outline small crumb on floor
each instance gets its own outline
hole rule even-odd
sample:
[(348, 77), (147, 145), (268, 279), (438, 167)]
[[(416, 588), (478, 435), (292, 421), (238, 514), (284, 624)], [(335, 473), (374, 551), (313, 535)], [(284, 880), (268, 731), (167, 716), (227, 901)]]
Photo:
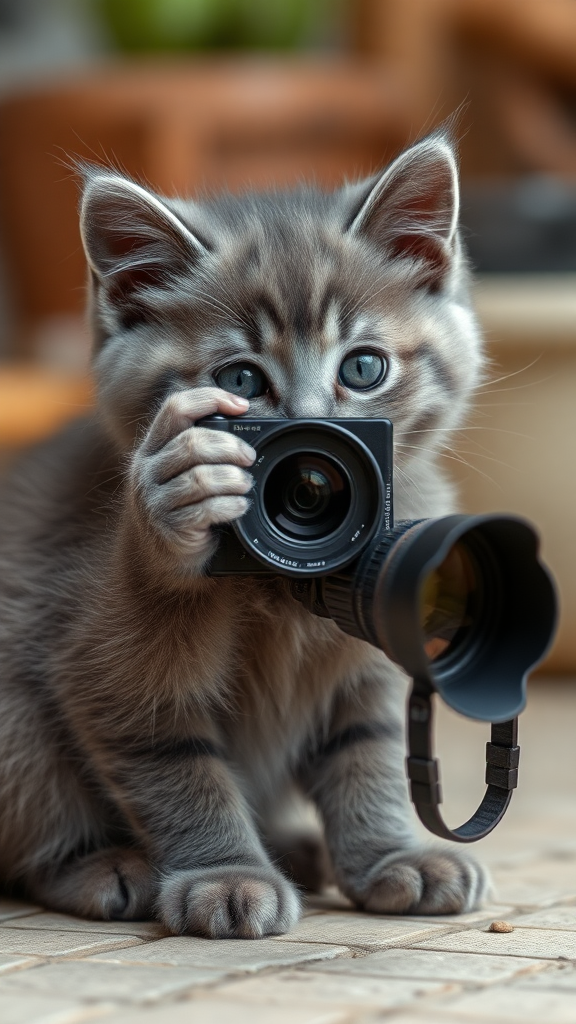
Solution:
[(489, 926), (488, 931), (495, 933), (509, 933), (514, 931), (514, 926), (510, 923), (506, 921), (493, 921)]

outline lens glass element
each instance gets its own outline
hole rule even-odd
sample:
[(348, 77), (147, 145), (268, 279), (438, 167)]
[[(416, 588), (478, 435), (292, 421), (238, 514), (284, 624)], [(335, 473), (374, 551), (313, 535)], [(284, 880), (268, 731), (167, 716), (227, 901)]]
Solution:
[(272, 525), (283, 534), (293, 538), (315, 540), (328, 536), (342, 524), (350, 508), (351, 491), (347, 473), (335, 460), (323, 454), (302, 452), (290, 454), (278, 462), (271, 471), (264, 486), (263, 495), (264, 512)]
[(443, 562), (426, 576), (420, 591), (420, 620), (425, 639), (424, 650), (431, 661), (449, 653), (468, 639), (477, 617), (476, 612), (479, 600), (480, 572), (470, 552), (462, 542), (458, 540), (450, 550)]

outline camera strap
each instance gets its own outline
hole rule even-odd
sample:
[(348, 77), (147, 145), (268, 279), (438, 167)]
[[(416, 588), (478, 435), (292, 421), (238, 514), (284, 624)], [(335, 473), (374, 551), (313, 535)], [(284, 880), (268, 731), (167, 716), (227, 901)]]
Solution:
[(474, 842), (488, 835), (502, 818), (510, 802), (513, 790), (517, 785), (520, 748), (517, 743), (518, 731), (518, 719), (491, 724), (491, 739), (486, 746), (486, 794), (471, 818), (458, 828), (452, 830), (445, 823), (438, 808), (442, 800), (439, 771), (439, 761), (433, 757), (433, 723), (432, 688), (426, 680), (415, 680), (408, 702), (408, 750), (407, 767), (412, 799), (419, 817), (428, 830), (442, 838), (463, 843)]

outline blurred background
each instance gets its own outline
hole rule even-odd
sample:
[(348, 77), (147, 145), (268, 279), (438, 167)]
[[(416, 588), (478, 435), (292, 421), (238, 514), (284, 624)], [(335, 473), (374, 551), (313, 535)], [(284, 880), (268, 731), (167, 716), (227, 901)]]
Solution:
[(567, 674), (576, 672), (576, 470), (576, 0), (143, 0), (0, 0), (0, 453), (5, 462), (23, 445), (41, 437), (91, 403), (86, 369), (89, 344), (84, 322), (85, 272), (77, 225), (77, 186), (67, 163), (70, 156), (113, 162), (165, 194), (292, 182), (309, 176), (330, 187), (347, 177), (369, 174), (457, 109), (462, 164), (464, 232), (475, 271), (475, 302), (486, 332), (491, 368), (470, 421), (444, 457), (461, 490), (463, 507), (468, 511), (512, 510), (535, 520), (542, 532), (545, 555), (559, 578), (562, 601), (562, 625), (546, 671)]

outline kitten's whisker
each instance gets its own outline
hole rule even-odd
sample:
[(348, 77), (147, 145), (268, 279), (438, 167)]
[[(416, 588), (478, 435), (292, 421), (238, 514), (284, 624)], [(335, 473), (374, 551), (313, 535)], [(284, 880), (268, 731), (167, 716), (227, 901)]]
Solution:
[(216, 309), (232, 317), (242, 323), (247, 327), (251, 326), (247, 317), (243, 315), (243, 312), (228, 305), (224, 300), (219, 298), (211, 293), (200, 288), (196, 288), (195, 295), (201, 298), (201, 300), (211, 305)]
[[(535, 440), (534, 436), (511, 430), (506, 428), (482, 426), (464, 426), (455, 428), (449, 432), (452, 434), (457, 434), (461, 432), (478, 431), (484, 432), (487, 431), (513, 435), (530, 440)], [(425, 429), (412, 431), (410, 430), (402, 432), (401, 437), (421, 433), (435, 433), (443, 428), (429, 428)]]
[(359, 295), (351, 296), (341, 308), (346, 314), (351, 315), (355, 313), (367, 295), (369, 294), (370, 288), (366, 288), (364, 292)]
[(495, 480), (476, 466), (452, 450), (447, 451), (443, 450), (438, 451), (421, 446), (405, 445), (400, 446), (404, 448), (418, 450), (443, 458), (459, 462), (477, 473), (486, 479), (491, 483), (499, 486)]
[(457, 429), (456, 433), (460, 432), (465, 433), (477, 431), (483, 432), (495, 432), (499, 434), (503, 434), (521, 438), (532, 441), (536, 439), (534, 435), (530, 435), (506, 428), (483, 426), (471, 426), (467, 427), (462, 427)]
[(449, 454), (446, 452), (440, 452), (439, 455), (443, 458), (458, 462), (470, 469), (485, 479), (490, 483), (502, 489), (501, 485), (496, 482), (494, 478), (464, 458)]
[(450, 449), (458, 454), (469, 455), (477, 458), (481, 458), (499, 465), (507, 469), (520, 472), (520, 467), (503, 461), (490, 454), (485, 454), (481, 451), (474, 451), (458, 449)]
[(449, 448), (445, 448), (436, 452), (434, 449), (430, 449), (419, 446), (402, 446), (408, 448), (414, 448), (444, 457), (449, 453), (456, 458), (462, 456), (467, 455), (491, 461), (508, 469), (515, 470), (519, 470), (519, 467), (505, 462), (490, 454), (485, 454), (481, 451)]
[(395, 461), (394, 468), (394, 472), (396, 476), (400, 478), (400, 480), (404, 479), (409, 486), (413, 487), (420, 496), (424, 495), (419, 484), (406, 470), (407, 469), (400, 467)]
[[(474, 413), (475, 415), (485, 409), (500, 408), (513, 408), (534, 406), (532, 402), (487, 403), (475, 404)], [(502, 393), (508, 390), (516, 390), (514, 389), (502, 389)], [(492, 393), (501, 393), (499, 390)], [(486, 394), (490, 394), (492, 392), (486, 392)]]
[(236, 311), (220, 300), (206, 292), (202, 292), (197, 289), (196, 295), (200, 297), (201, 301), (207, 305), (211, 306), (214, 310), (227, 317), (231, 318), (235, 321), (242, 324), (247, 327), (250, 326), (249, 321), (242, 315), (240, 311)]
[(484, 387), (504, 381), (530, 369), (543, 358), (543, 353), (540, 353), (533, 361), (521, 368), (498, 378), (489, 380), (477, 386), (475, 390), (479, 390)]
[(371, 292), (369, 287), (358, 297), (354, 297), (350, 304), (352, 306), (347, 311), (348, 315), (353, 315), (366, 302), (371, 302), (383, 291), (390, 286), (390, 281), (387, 281), (377, 289)]
[(493, 450), (480, 443), (480, 441), (475, 438), (465, 438), (469, 443), (473, 443), (476, 447), (476, 449), (487, 453), (492, 456)]
[[(525, 384), (504, 389), (496, 388), (490, 391), (483, 392), (483, 395), (494, 394), (500, 394), (512, 391), (521, 390), (531, 387), (537, 386), (547, 381), (555, 378), (556, 374), (551, 374), (544, 378), (539, 378), (538, 380), (529, 382)], [(482, 406), (479, 402), (477, 408), (482, 408)]]
[(352, 296), (348, 299), (344, 306), (340, 306), (346, 315), (353, 315), (365, 301), (371, 301), (391, 284), (386, 280), (377, 290), (371, 292), (372, 284), (369, 285), (360, 295)]
[[(223, 284), (221, 280), (215, 272), (209, 270), (204, 272), (203, 279), (199, 284), (198, 291), (202, 293), (202, 285), (209, 286), (215, 284), (216, 288), (221, 289)], [(204, 291), (204, 294), (210, 296), (226, 305), (224, 298), (219, 299), (211, 292)], [(228, 292), (224, 294), (228, 296)]]

